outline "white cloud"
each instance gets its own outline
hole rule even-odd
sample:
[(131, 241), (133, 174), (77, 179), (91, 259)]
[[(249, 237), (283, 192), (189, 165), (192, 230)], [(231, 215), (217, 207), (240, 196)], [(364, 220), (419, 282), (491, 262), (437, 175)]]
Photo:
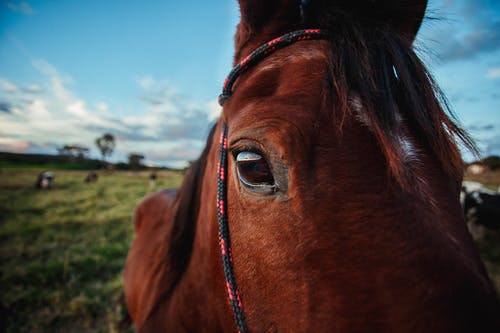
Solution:
[(108, 104), (105, 102), (98, 102), (96, 106), (97, 110), (101, 111), (102, 112), (106, 112), (109, 108)]
[(145, 75), (138, 79), (138, 80), (139, 85), (141, 88), (146, 90), (151, 88), (154, 84), (155, 86), (155, 81), (151, 75)]
[(500, 67), (496, 67), (488, 69), (486, 76), (489, 79), (495, 80), (496, 79), (500, 79)]
[(26, 15), (30, 15), (34, 14), (34, 10), (33, 9), (29, 3), (24, 1), (6, 1), (4, 5), (11, 10), (15, 12), (18, 12)]
[(37, 94), (35, 93), (41, 93), (42, 91), (42, 87), (38, 84), (31, 84), (29, 85), (23, 88), (23, 89), (25, 92)]
[(219, 118), (220, 115), (222, 111), (222, 108), (218, 102), (218, 100), (216, 99), (214, 100), (209, 102), (207, 106), (210, 111), (209, 115), (209, 119), (210, 121), (214, 121)]
[(0, 78), (0, 88), (4, 90), (5, 92), (12, 93), (16, 92), (18, 89), (18, 87), (12, 83), (7, 80), (3, 79)]
[(0, 147), (1, 151), (8, 152), (27, 152), (31, 146), (30, 142), (22, 140), (17, 140), (10, 138), (6, 138), (0, 137)]
[(31, 119), (36, 120), (40, 120), (42, 121), (51, 117), (51, 115), (46, 106), (46, 104), (44, 100), (35, 100), (30, 104), (28, 105), (27, 110), (29, 111), (28, 116)]
[(56, 98), (62, 101), (67, 101), (72, 99), (71, 93), (67, 90), (65, 86), (70, 84), (74, 81), (70, 76), (61, 74), (59, 72), (55, 67), (46, 61), (42, 59), (36, 59), (32, 64), (35, 69), (46, 76), (49, 80), (50, 84), (49, 87), (53, 92)]
[(135, 115), (122, 116), (108, 112), (109, 106), (105, 101), (89, 104), (71, 89), (72, 78), (60, 72), (51, 64), (43, 60), (33, 61), (33, 67), (45, 77), (44, 83), (29, 85), (25, 88), (18, 87), (4, 78), (0, 78), (0, 101), (6, 102), (9, 112), (0, 112), (0, 149), (11, 151), (40, 151), (56, 153), (55, 147), (65, 144), (82, 144), (94, 150), (94, 156), (99, 156), (94, 146), (94, 139), (106, 132), (112, 133), (117, 138), (117, 147), (112, 160), (124, 160), (130, 151), (145, 154), (147, 163), (165, 164), (172, 166), (183, 166), (185, 162), (196, 159), (203, 147), (210, 123), (218, 116), (220, 109), (215, 101), (200, 103), (190, 101), (183, 97), (165, 80), (158, 80), (149, 75), (138, 82), (142, 92), (142, 106)]
[(424, 21), (418, 39), (422, 41), (424, 50), (430, 54), (432, 60), (442, 64), (448, 62), (470, 60), (481, 56), (492, 55), (500, 50), (500, 36), (498, 32), (500, 28), (499, 15), (500, 4), (499, 0), (436, 0), (429, 3)]

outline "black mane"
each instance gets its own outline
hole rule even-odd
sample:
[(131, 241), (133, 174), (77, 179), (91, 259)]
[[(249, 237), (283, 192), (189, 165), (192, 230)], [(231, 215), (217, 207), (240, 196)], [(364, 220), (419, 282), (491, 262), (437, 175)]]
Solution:
[(158, 261), (157, 267), (152, 268), (159, 274), (156, 281), (159, 285), (155, 287), (159, 290), (156, 298), (153, 302), (143, 326), (139, 329), (147, 330), (148, 325), (156, 325), (151, 320), (155, 318), (154, 313), (160, 310), (163, 302), (169, 299), (186, 270), (190, 260), (191, 256), (196, 227), (196, 222), (199, 212), (202, 180), (205, 172), (208, 157), (216, 126), (214, 125), (209, 133), (205, 147), (197, 161), (192, 164), (185, 176), (177, 194), (173, 207), (175, 214), (171, 221), (165, 221), (165, 223), (172, 223), (172, 230), (165, 240), (165, 247), (160, 251), (165, 254), (165, 259)]
[(175, 201), (174, 206), (176, 208), (175, 215), (172, 221), (173, 225), (171, 237), (169, 242), (170, 246), (168, 250), (168, 263), (170, 270), (176, 277), (170, 288), (173, 290), (187, 267), (191, 255), (193, 242), (196, 228), (195, 223), (199, 212), (201, 192), (201, 186), (206, 167), (208, 157), (215, 130), (216, 124), (211, 129), (207, 139), (205, 147), (198, 160), (193, 163), (186, 174)]
[(335, 2), (320, 11), (313, 5), (323, 1), (307, 1), (313, 4), (304, 9), (305, 25), (327, 29), (331, 34), (330, 76), (334, 81), (332, 94), (334, 106), (345, 112), (350, 112), (349, 100), (351, 91), (355, 91), (359, 96), (365, 113), (368, 117), (374, 133), (385, 156), (392, 175), (404, 188), (410, 188), (413, 166), (407, 164), (401, 154), (400, 142), (397, 135), (401, 122), (397, 118), (400, 114), (404, 125), (421, 146), (435, 156), (444, 172), (457, 180), (462, 180), (463, 164), (456, 140), (461, 141), (465, 147), (476, 153), (477, 149), (468, 134), (458, 125), (445, 97), (426, 68), (413, 49), (414, 35), (404, 33), (394, 28), (390, 22), (380, 22), (368, 19), (361, 13), (346, 10)]

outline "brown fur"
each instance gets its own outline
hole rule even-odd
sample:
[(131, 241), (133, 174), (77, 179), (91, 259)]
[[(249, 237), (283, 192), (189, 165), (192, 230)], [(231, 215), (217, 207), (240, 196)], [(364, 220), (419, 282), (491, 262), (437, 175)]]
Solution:
[[(461, 161), (452, 135), (468, 138), (448, 117), (439, 102), (433, 82), (410, 47), (426, 2), (415, 2), (420, 14), (398, 8), (395, 1), (382, 1), (399, 15), (363, 20), (356, 1), (353, 8), (312, 1), (311, 7), (301, 8), (306, 18), (333, 32), (331, 41), (299, 42), (275, 53), (241, 76), (200, 159), (188, 174), (175, 200), (165, 194), (158, 194), (145, 200), (136, 211), (136, 238), (130, 251), (125, 272), (125, 292), (129, 310), (138, 332), (236, 331), (228, 302), (218, 249), (216, 209), (216, 172), (221, 121), (229, 126), (229, 148), (235, 151), (256, 147), (265, 154), (280, 189), (275, 195), (257, 195), (241, 185), (235, 173), (234, 159), (228, 158), (228, 211), (235, 271), (249, 328), (252, 332), (473, 332), (499, 331), (500, 312), (497, 298), (464, 224), (458, 199)], [(302, 25), (298, 1), (240, 0), (242, 15), (236, 38), (236, 61), (261, 43)], [(406, 162), (396, 139), (402, 133), (409, 136), (419, 150), (417, 163)], [(361, 124), (348, 100), (354, 91), (359, 94), (370, 128)], [(394, 80), (391, 65), (396, 68), (400, 80)], [(395, 113), (401, 114), (404, 122), (398, 124)]]

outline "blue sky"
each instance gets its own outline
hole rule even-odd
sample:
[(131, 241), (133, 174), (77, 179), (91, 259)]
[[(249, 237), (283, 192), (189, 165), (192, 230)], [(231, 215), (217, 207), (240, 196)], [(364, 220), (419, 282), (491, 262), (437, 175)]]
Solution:
[[(148, 163), (180, 166), (187, 160), (195, 159), (203, 146), (210, 122), (216, 118), (219, 111), (216, 101), (221, 85), (231, 66), (234, 30), (238, 20), (238, 11), (236, 1), (95, 1), (28, 1), (0, 0), (0, 151), (56, 153), (56, 148), (64, 144), (81, 144), (92, 148), (92, 156), (98, 157), (93, 141), (104, 132), (112, 132), (117, 138), (117, 147), (112, 160), (125, 160), (128, 153), (137, 152), (144, 154)], [(458, 118), (471, 133), (485, 155), (500, 153), (500, 0), (430, 0), (428, 15), (439, 19), (426, 19), (417, 41), (417, 47), (449, 98)]]

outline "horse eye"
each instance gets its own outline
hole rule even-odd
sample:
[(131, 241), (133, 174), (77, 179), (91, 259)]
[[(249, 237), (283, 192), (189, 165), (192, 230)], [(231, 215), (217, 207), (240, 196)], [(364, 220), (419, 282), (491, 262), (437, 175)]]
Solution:
[(265, 158), (257, 153), (244, 151), (238, 153), (236, 157), (236, 162), (238, 177), (241, 183), (251, 189), (260, 192), (273, 192), (275, 188), (275, 182), (269, 166)]

